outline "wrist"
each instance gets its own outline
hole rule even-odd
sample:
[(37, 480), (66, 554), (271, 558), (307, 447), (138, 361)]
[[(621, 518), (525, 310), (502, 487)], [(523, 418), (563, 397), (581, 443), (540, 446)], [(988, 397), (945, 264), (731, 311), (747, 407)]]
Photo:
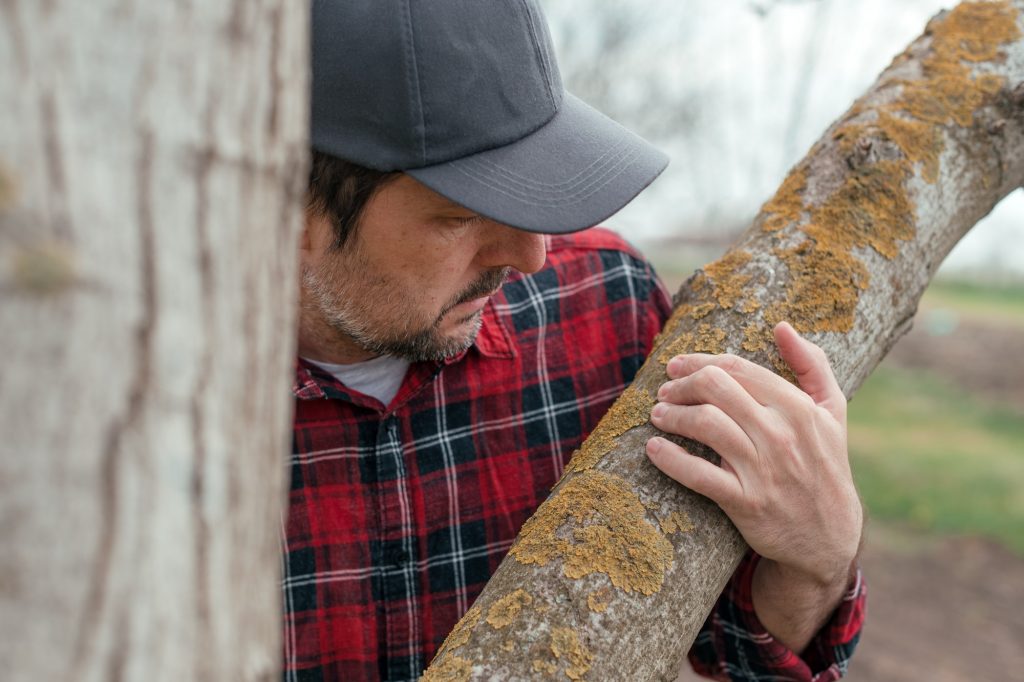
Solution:
[(785, 564), (762, 557), (755, 571), (755, 582), (774, 585), (776, 593), (831, 594), (844, 589), (856, 571), (856, 556), (816, 566), (797, 566)]

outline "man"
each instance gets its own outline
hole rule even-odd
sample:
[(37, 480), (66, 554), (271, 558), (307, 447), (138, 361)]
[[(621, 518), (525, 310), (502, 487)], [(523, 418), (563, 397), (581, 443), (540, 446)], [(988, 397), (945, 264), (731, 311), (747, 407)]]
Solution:
[[(522, 525), (560, 476), (568, 454), (579, 445), (640, 366), (671, 307), (648, 264), (613, 233), (588, 227), (606, 219), (654, 179), (668, 162), (661, 153), (562, 90), (544, 19), (532, 0), (333, 0), (313, 3), (313, 163), (306, 226), (301, 247), (302, 279), (291, 500), (285, 532), (285, 680), (415, 679), (495, 569)], [(731, 581), (689, 654), (697, 671), (723, 679), (837, 679), (855, 646), (863, 616), (863, 593), (855, 561), (863, 521), (845, 453), (845, 402), (823, 354), (784, 324), (775, 331), (780, 351), (797, 375), (803, 391), (762, 369), (730, 356), (684, 356), (672, 360), (651, 421), (662, 430), (703, 440), (724, 455), (720, 469), (657, 437), (648, 443), (648, 456), (668, 475), (721, 504), (753, 549)]]

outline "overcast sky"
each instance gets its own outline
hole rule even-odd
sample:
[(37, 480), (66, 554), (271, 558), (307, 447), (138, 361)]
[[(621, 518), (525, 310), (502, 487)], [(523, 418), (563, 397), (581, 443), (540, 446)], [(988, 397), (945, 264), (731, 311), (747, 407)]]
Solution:
[[(745, 227), (792, 166), (821, 134), (870, 85), (896, 54), (921, 33), (929, 17), (954, 3), (931, 0), (617, 0), (541, 0), (553, 27), (553, 35), (568, 87), (668, 151), (673, 159), (668, 171), (642, 196), (608, 222), (642, 246), (672, 233), (707, 234)], [(947, 269), (1011, 270), (1024, 277), (1024, 192), (1016, 191), (962, 241), (947, 260)]]

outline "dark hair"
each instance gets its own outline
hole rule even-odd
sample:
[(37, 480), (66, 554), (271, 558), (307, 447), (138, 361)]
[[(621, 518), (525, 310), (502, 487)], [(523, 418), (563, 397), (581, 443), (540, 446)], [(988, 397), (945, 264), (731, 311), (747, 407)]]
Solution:
[(364, 207), (373, 194), (399, 174), (398, 172), (383, 172), (360, 166), (316, 150), (312, 150), (308, 191), (307, 208), (326, 217), (331, 221), (335, 235), (333, 249), (341, 249), (356, 229)]

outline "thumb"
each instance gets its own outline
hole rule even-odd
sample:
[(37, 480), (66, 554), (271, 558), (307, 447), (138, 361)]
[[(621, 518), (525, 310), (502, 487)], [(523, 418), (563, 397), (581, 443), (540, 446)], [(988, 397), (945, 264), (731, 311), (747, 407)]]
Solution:
[(815, 344), (801, 337), (788, 322), (780, 322), (774, 329), (774, 337), (782, 358), (789, 366), (796, 376), (800, 387), (820, 406), (824, 408), (837, 418), (845, 421), (846, 399), (837, 382), (827, 357), (823, 350)]

